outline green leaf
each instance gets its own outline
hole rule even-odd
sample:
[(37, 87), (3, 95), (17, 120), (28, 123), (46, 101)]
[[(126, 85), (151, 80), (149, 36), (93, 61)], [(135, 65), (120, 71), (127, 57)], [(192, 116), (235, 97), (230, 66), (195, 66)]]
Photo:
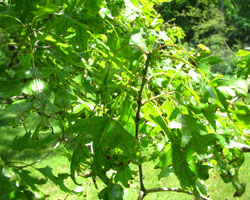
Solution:
[(143, 37), (143, 33), (142, 32), (138, 32), (140, 33), (137, 33), (131, 36), (130, 43), (130, 44), (135, 45), (136, 45), (144, 50), (147, 50), (146, 41)]
[(178, 144), (174, 143), (176, 144), (172, 144), (173, 160), (173, 166), (175, 174), (180, 182), (180, 183), (182, 186), (183, 187), (187, 187), (194, 188), (195, 186), (195, 182), (197, 178), (196, 175), (197, 172), (194, 172), (194, 171), (190, 169), (190, 166), (186, 159), (187, 159), (185, 153)]
[(221, 87), (223, 88), (219, 91), (223, 92), (223, 89), (225, 89), (225, 87), (228, 87), (234, 90), (237, 94), (247, 96), (248, 92), (248, 82), (245, 80), (237, 79), (239, 80), (223, 78), (219, 78), (212, 81), (212, 82), (216, 88), (217, 85), (218, 89)]
[(14, 169), (13, 171), (19, 176), (21, 181), (20, 182), (20, 187), (25, 187), (29, 186), (33, 191), (39, 192), (39, 188), (38, 190), (37, 185), (44, 185), (47, 181), (44, 179), (39, 179), (31, 176), (31, 172), (26, 170), (20, 169), (21, 170)]
[(6, 107), (6, 111), (9, 112), (11, 112), (15, 114), (20, 114), (24, 112), (29, 110), (31, 106), (31, 104), (29, 102), (25, 101), (20, 101), (22, 102), (16, 101), (15, 103), (10, 105)]
[(78, 26), (76, 26), (75, 31), (76, 29), (76, 34), (75, 41), (76, 39), (76, 44), (79, 45), (81, 51), (83, 51), (87, 49), (88, 36), (87, 31), (85, 28)]
[(54, 4), (48, 3), (43, 7), (41, 8), (38, 9), (40, 10), (34, 11), (31, 12), (37, 16), (40, 16), (46, 14), (52, 14), (59, 11), (58, 7)]
[(130, 170), (131, 169), (127, 166), (120, 168), (116, 175), (115, 176), (114, 181), (115, 179), (115, 183), (120, 182), (126, 187), (129, 187), (128, 181), (132, 179), (132, 175), (134, 175), (134, 173)]
[(52, 168), (51, 168), (48, 166), (47, 166), (43, 168), (37, 168), (37, 169), (43, 176), (51, 181), (61, 190), (67, 193), (72, 194), (77, 194), (77, 193), (67, 188), (64, 183), (64, 180), (68, 178), (69, 176), (69, 174), (60, 175), (56, 176), (52, 173)]
[(216, 118), (217, 120), (216, 112), (217, 106), (215, 105), (210, 105), (212, 106), (207, 106), (201, 109), (201, 110), (203, 114), (206, 118), (211, 124), (215, 131), (217, 129), (216, 124)]
[(92, 166), (92, 173), (93, 173), (92, 177), (95, 178), (98, 176), (103, 182), (104, 183), (107, 185), (110, 183), (110, 179), (107, 177), (106, 172), (110, 170), (112, 166), (112, 161), (109, 155), (105, 155), (105, 153), (103, 151), (99, 150), (100, 151), (96, 151), (96, 153), (94, 155), (94, 160)]
[[(128, 132), (117, 122), (114, 120), (107, 117), (97, 117), (93, 118), (87, 119), (77, 121), (76, 124), (70, 127), (69, 131), (81, 133), (80, 134), (79, 136), (84, 137), (88, 136), (92, 137), (93, 141), (93, 145), (94, 151), (99, 149), (100, 148), (104, 150), (104, 152), (108, 149), (113, 149), (115, 150), (117, 148), (121, 150), (120, 154), (132, 159), (136, 157), (136, 153), (138, 149), (138, 143), (136, 139)], [(119, 140), (116, 139), (119, 138)]]
[(206, 195), (207, 197), (208, 195), (208, 190), (207, 192), (208, 189), (206, 185), (204, 183), (200, 181), (196, 181), (196, 185), (201, 193)]
[(217, 99), (218, 97), (219, 101), (225, 109), (226, 111), (228, 108), (229, 102), (227, 100), (227, 96), (225, 96), (229, 94), (230, 96), (230, 94), (226, 92), (228, 91), (219, 90), (221, 89), (217, 88), (215, 89), (217, 94)]
[(21, 63), (23, 67), (23, 68), (28, 69), (30, 69), (32, 66), (32, 54), (28, 53), (26, 54), (18, 54), (18, 58)]
[(194, 116), (188, 115), (181, 115), (181, 122), (182, 126), (181, 130), (183, 135), (182, 134), (181, 145), (182, 147), (186, 147), (186, 146), (190, 141), (193, 138), (196, 143), (196, 149), (200, 149), (203, 148), (203, 144), (199, 141), (200, 132), (203, 130), (204, 131), (206, 131), (205, 127), (204, 127), (196, 121), (198, 120), (193, 117)]
[(0, 80), (0, 98), (11, 98), (11, 97), (20, 95), (24, 86), (24, 83), (21, 81), (4, 81)]
[(108, 192), (108, 196), (109, 200), (123, 200), (123, 196), (124, 194), (122, 186), (118, 184), (115, 184), (111, 186)]
[(221, 63), (223, 60), (219, 58), (215, 55), (212, 55), (201, 59), (199, 62), (200, 65), (209, 66), (215, 65)]
[(31, 113), (24, 121), (24, 123), (26, 127), (26, 129), (32, 133), (35, 131), (42, 119), (40, 115), (37, 113)]
[(108, 193), (109, 189), (110, 188), (106, 187), (105, 188), (101, 190), (98, 194), (99, 199), (108, 200), (109, 200), (108, 197)]
[(209, 170), (213, 167), (205, 165), (197, 164), (197, 169), (199, 178), (202, 180), (207, 180), (209, 177)]
[(122, 124), (122, 125), (126, 125), (129, 122), (134, 122), (135, 115), (135, 111), (132, 109), (133, 103), (130, 99), (129, 95), (127, 93), (125, 100), (123, 102), (122, 110), (120, 114), (120, 116), (118, 122)]
[(232, 182), (233, 185), (236, 190), (236, 191), (233, 196), (236, 197), (241, 197), (244, 193), (246, 189), (246, 184), (244, 183), (240, 183), (240, 180), (239, 182), (238, 178), (235, 177)]
[(96, 44), (102, 48), (103, 48), (109, 52), (110, 51), (110, 47), (104, 43), (104, 42), (99, 39), (95, 38), (96, 42)]
[(173, 167), (167, 166), (169, 167), (166, 167), (162, 168), (162, 169), (159, 175), (158, 176), (159, 181), (162, 177), (163, 178), (167, 177), (171, 174), (174, 173)]
[[(34, 1), (24, 0), (0, 0), (0, 101), (1, 105), (0, 128), (3, 137), (0, 143), (1, 165), (10, 171), (10, 175), (0, 187), (9, 181), (10, 188), (0, 192), (4, 199), (47, 199), (43, 196), (38, 197), (40, 182), (32, 177), (31, 173), (15, 168), (25, 158), (33, 164), (32, 173), (38, 165), (39, 172), (50, 182), (58, 187), (60, 193), (76, 194), (66, 186), (69, 177), (76, 185), (87, 182), (81, 179), (91, 177), (94, 184), (103, 190), (97, 195), (103, 199), (123, 199), (123, 187), (129, 187), (130, 182), (137, 184), (138, 165), (149, 166), (156, 164), (155, 169), (159, 170), (159, 180), (173, 172), (177, 177), (183, 189), (192, 192), (196, 199), (201, 199), (200, 193), (207, 195), (206, 189), (202, 182), (208, 179), (210, 166), (214, 165), (225, 182), (232, 182), (236, 190), (235, 196), (243, 195), (244, 186), (237, 177), (244, 158), (239, 146), (235, 146), (232, 140), (237, 138), (247, 143), (250, 126), (250, 114), (248, 88), (248, 81), (250, 60), (249, 51), (238, 51), (239, 60), (234, 63), (220, 63), (221, 59), (211, 54), (210, 50), (203, 45), (198, 45), (199, 49), (186, 50), (181, 44), (184, 34), (181, 28), (176, 26), (174, 19), (165, 23), (159, 12), (167, 19), (175, 18), (182, 23), (198, 22), (191, 32), (207, 44), (219, 41), (220, 30), (210, 38), (213, 42), (205, 41), (203, 37), (213, 32), (212, 28), (217, 26), (216, 20), (203, 20), (212, 18), (206, 14), (202, 17), (197, 6), (204, 9), (214, 16), (218, 16), (219, 0), (207, 7), (201, 0), (196, 2), (196, 7), (188, 6), (187, 0), (143, 0), (39, 0)], [(51, 168), (50, 157), (46, 157), (46, 153), (38, 158), (32, 157), (43, 150), (54, 150), (59, 153), (58, 157), (67, 156), (70, 167), (70, 174), (58, 174), (57, 168)], [(141, 104), (142, 108), (139, 114), (140, 121), (136, 124), (136, 111)], [(226, 77), (213, 71), (223, 72), (218, 67), (225, 69)], [(44, 155), (48, 162), (36, 163)], [(134, 137), (136, 127), (139, 131), (138, 139)], [(150, 61), (150, 65), (146, 73), (144, 69)], [(144, 83), (146, 81), (141, 95), (139, 91)], [(59, 138), (61, 146), (56, 150), (57, 144)], [(226, 10), (232, 4), (227, 1)], [(229, 46), (236, 42), (229, 40)], [(242, 9), (234, 9), (235, 14)], [(188, 31), (186, 40), (190, 40)], [(237, 76), (247, 80), (236, 79)], [(137, 165), (135, 173), (132, 169)], [(213, 72), (209, 71), (212, 65)], [(176, 13), (172, 8), (178, 9)]]
[(38, 147), (38, 141), (32, 138), (32, 135), (30, 131), (24, 134), (24, 136), (20, 137), (15, 137), (15, 138), (12, 143), (12, 149), (15, 150), (20, 151), (20, 152), (26, 149), (37, 149)]
[(168, 127), (166, 120), (162, 117), (160, 110), (161, 109), (151, 103), (147, 103), (143, 108), (143, 113), (145, 118), (151, 122), (159, 126), (164, 132), (168, 137), (171, 142), (174, 142), (174, 138)]
[(166, 145), (165, 148), (164, 148), (162, 153), (160, 153), (159, 158), (160, 159), (158, 164), (157, 164), (155, 168), (164, 168), (169, 166), (172, 165), (172, 147), (170, 145)]
[(89, 157), (90, 151), (87, 150), (89, 150), (83, 142), (82, 144), (78, 144), (74, 150), (71, 160), (70, 165), (70, 170), (71, 174), (70, 175), (75, 184), (80, 185), (76, 180), (76, 171), (80, 171), (79, 170), (80, 163), (82, 163), (86, 162), (86, 158)]
[[(99, 176), (104, 183), (108, 185), (109, 181), (105, 173), (111, 168), (116, 168), (121, 163), (127, 166), (130, 161), (137, 163), (138, 161), (138, 152), (139, 148), (137, 140), (118, 123), (114, 120), (106, 117), (96, 117), (94, 118), (86, 119), (77, 121), (76, 124), (70, 127), (67, 132), (76, 133), (80, 133), (78, 137), (79, 144), (84, 144), (83, 141), (89, 138), (93, 143), (93, 151), (94, 153), (93, 158), (93, 162), (91, 166), (93, 173), (93, 177)], [(80, 163), (84, 162), (84, 158), (78, 157), (76, 153), (74, 153), (72, 162), (72, 168), (71, 175), (74, 181), (74, 174), (77, 167)], [(119, 138), (119, 140), (116, 139)]]
[(75, 100), (77, 100), (77, 97), (73, 94), (67, 91), (66, 88), (61, 88), (59, 91), (59, 89), (55, 91), (56, 93), (54, 105), (55, 105), (62, 108), (62, 107), (66, 108), (71, 106), (72, 102)]
[(140, 9), (139, 2), (138, 0), (131, 0), (131, 2), (135, 7)]
[(101, 94), (102, 102), (105, 104), (110, 103), (111, 99), (110, 94), (108, 87), (108, 83), (110, 78), (110, 67), (108, 67), (106, 74), (104, 78), (101, 90)]
[(123, 196), (124, 194), (122, 186), (118, 184), (112, 184), (108, 186), (103, 189), (98, 195), (99, 198), (105, 200), (123, 200)]
[(238, 102), (240, 103), (236, 103), (236, 108), (233, 115), (233, 118), (237, 123), (240, 127), (240, 128), (245, 129), (243, 128), (249, 127), (250, 113), (250, 106), (248, 105), (246, 105), (243, 103)]

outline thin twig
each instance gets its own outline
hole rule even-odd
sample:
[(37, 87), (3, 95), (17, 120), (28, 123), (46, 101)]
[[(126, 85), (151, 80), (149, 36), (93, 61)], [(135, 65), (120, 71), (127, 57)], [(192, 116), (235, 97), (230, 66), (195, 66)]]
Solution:
[(64, 199), (65, 200), (69, 197), (69, 194), (67, 195), (66, 196)]

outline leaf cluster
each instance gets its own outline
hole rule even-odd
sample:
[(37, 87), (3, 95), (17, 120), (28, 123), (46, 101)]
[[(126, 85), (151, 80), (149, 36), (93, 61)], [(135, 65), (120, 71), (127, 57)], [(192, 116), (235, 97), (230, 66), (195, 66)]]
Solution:
[[(231, 182), (236, 191), (234, 196), (242, 196), (246, 187), (238, 178), (238, 172), (244, 160), (244, 151), (248, 151), (249, 137), (248, 72), (239, 70), (239, 75), (231, 78), (211, 73), (210, 68), (222, 60), (211, 54), (206, 46), (199, 44), (198, 49), (188, 52), (180, 43), (184, 33), (181, 29), (166, 25), (153, 8), (162, 1), (138, 0), (125, 1), (119, 0), (51, 0), (41, 1), (12, 0), (0, 5), (0, 56), (0, 89), (1, 111), (8, 114), (2, 125), (10, 129), (22, 129), (21, 134), (15, 135), (7, 151), (1, 152), (1, 165), (3, 179), (11, 186), (6, 195), (13, 199), (30, 199), (38, 195), (42, 200), (48, 196), (42, 193), (37, 185), (42, 185), (50, 181), (62, 191), (69, 195), (83, 195), (70, 189), (63, 182), (70, 177), (76, 185), (83, 185), (82, 178), (87, 178), (96, 186), (100, 199), (123, 199), (124, 191), (139, 175), (140, 191), (138, 199), (142, 199), (152, 191), (163, 191), (163, 189), (149, 189), (143, 183), (142, 165), (148, 162), (154, 163), (156, 169), (161, 169), (158, 179), (167, 178), (172, 172), (176, 175), (182, 188), (177, 191), (193, 195), (198, 199), (204, 199), (209, 195), (203, 182), (209, 178), (214, 165), (225, 183)], [(50, 166), (41, 168), (36, 165), (55, 151), (68, 158), (70, 163), (69, 173), (54, 175)], [(43, 156), (31, 163), (23, 163), (21, 154), (29, 152), (33, 155), (38, 152)], [(45, 179), (36, 179), (30, 173), (32, 169), (40, 173)], [(240, 70), (244, 64), (245, 58), (239, 64)], [(102, 182), (105, 186), (99, 189)], [(134, 170), (134, 166), (138, 166), (138, 170)]]

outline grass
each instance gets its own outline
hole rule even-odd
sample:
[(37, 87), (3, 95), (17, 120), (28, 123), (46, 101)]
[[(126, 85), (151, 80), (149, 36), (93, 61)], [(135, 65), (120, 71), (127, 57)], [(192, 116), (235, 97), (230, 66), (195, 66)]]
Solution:
[[(245, 154), (246, 158), (239, 175), (241, 181), (247, 183), (247, 188), (245, 194), (240, 198), (233, 197), (234, 189), (231, 184), (225, 184), (219, 176), (218, 174), (211, 174), (210, 179), (206, 182), (208, 186), (208, 191), (211, 196), (211, 199), (216, 200), (224, 200), (227, 198), (230, 200), (249, 200), (250, 198), (250, 176), (249, 170), (250, 162), (250, 154)], [(76, 200), (83, 199), (94, 200), (98, 199), (98, 192), (93, 185), (91, 179), (79, 179), (83, 184), (81, 196), (72, 195), (68, 195), (60, 190), (52, 181), (49, 181), (44, 185), (38, 187), (44, 193), (49, 195), (45, 200)], [(162, 179), (159, 181), (157, 176), (161, 171), (153, 169), (154, 163), (145, 163), (143, 166), (143, 170), (145, 179), (144, 182), (146, 188), (162, 187), (180, 187), (177, 178), (173, 175), (167, 178)], [(17, 135), (24, 135), (23, 129), (17, 128), (13, 129), (9, 127), (4, 126), (6, 123), (6, 118), (4, 117), (4, 113), (0, 113), (0, 153), (14, 158), (18, 155), (9, 154), (9, 150), (11, 142)], [(60, 173), (69, 173), (70, 164), (67, 157), (62, 156), (59, 152), (55, 152), (42, 161), (33, 166), (37, 168), (42, 168), (49, 166), (53, 169), (52, 172), (56, 177)], [(194, 198), (190, 195), (173, 192), (159, 192), (150, 194), (144, 199), (147, 200), (167, 199), (174, 200), (190, 200)], [(137, 199), (139, 188), (138, 176), (130, 185), (130, 188), (124, 190), (124, 200)], [(26, 153), (21, 154), (23, 162), (29, 163), (44, 155), (44, 154), (41, 155), (38, 153), (30, 157), (29, 151), (24, 152)], [(7, 190), (3, 180), (0, 180), (0, 200), (7, 200), (8, 194), (4, 194)], [(80, 189), (78, 185), (77, 187), (69, 177), (63, 182), (69, 189), (73, 190), (77, 188)], [(26, 168), (31, 171), (30, 175), (39, 178), (45, 178), (38, 171), (31, 167)], [(97, 183), (100, 189), (103, 187), (102, 183)]]

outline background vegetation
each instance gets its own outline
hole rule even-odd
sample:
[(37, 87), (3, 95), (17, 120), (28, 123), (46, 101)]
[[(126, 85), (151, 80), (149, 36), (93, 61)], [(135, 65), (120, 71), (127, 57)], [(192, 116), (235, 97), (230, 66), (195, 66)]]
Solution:
[(248, 11), (250, 7), (248, 1), (240, 0), (205, 0), (203, 1), (181, 0), (171, 1), (162, 3), (157, 9), (162, 15), (167, 24), (175, 24), (183, 28), (185, 35), (184, 42), (187, 42), (189, 47), (194, 46), (200, 43), (207, 45), (211, 49), (212, 53), (223, 59), (223, 64), (217, 65), (213, 68), (213, 71), (225, 74), (232, 74), (236, 69), (237, 58), (234, 53), (240, 49), (244, 49), (250, 45), (250, 38), (248, 32), (250, 29), (250, 15)]

